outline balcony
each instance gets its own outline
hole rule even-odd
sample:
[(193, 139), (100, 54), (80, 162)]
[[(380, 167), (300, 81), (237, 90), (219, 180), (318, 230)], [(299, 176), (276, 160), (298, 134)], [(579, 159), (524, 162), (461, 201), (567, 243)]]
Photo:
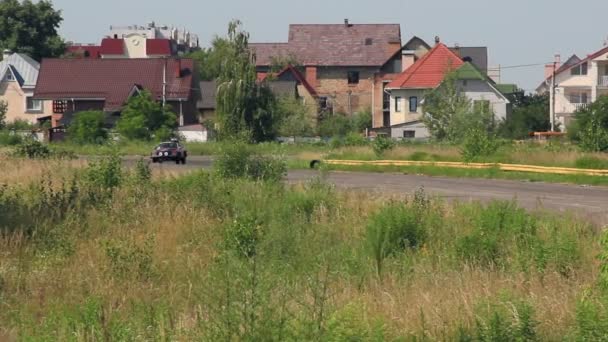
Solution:
[(601, 87), (608, 87), (608, 75), (604, 75), (606, 76), (599, 76), (598, 79), (598, 86)]
[(583, 110), (587, 108), (590, 105), (587, 103), (576, 103), (572, 104), (574, 107), (575, 111)]

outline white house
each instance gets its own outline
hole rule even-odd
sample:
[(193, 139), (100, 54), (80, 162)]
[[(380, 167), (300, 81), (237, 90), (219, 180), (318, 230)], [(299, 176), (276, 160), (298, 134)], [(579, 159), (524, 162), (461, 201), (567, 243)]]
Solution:
[[(538, 93), (549, 93), (551, 97), (551, 105), (555, 104), (554, 110), (555, 114), (555, 121), (561, 126), (562, 130), (566, 130), (574, 117), (574, 113), (578, 110), (597, 100), (598, 96), (608, 95), (608, 46), (582, 59), (578, 58), (575, 54), (565, 63), (561, 66), (558, 55), (555, 63), (547, 66), (545, 74), (546, 79), (537, 89)], [(550, 91), (552, 83), (555, 85), (555, 92)], [(553, 68), (555, 68), (555, 82), (553, 82)]]
[(392, 138), (425, 139), (430, 137), (429, 132), (422, 121), (424, 94), (440, 86), (449, 72), (456, 72), (458, 90), (473, 102), (473, 106), (491, 109), (497, 122), (507, 118), (510, 102), (496, 87), (494, 82), (469, 62), (465, 62), (445, 45), (439, 43), (429, 52), (401, 74), (385, 88), (390, 94), (390, 110), (391, 134)]

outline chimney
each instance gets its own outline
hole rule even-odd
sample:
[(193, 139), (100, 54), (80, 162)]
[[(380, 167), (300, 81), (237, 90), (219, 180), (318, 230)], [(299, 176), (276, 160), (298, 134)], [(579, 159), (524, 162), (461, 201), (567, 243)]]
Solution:
[(440, 43), (441, 41), (439, 36), (435, 36), (435, 43), (436, 45)]
[(550, 63), (545, 65), (544, 72), (545, 79), (546, 79), (550, 78), (553, 74), (555, 70), (559, 69), (561, 66), (561, 55), (559, 54), (555, 54), (554, 57), (554, 63)]
[(174, 74), (176, 78), (180, 78), (181, 76), (181, 59), (179, 58), (175, 59), (174, 58), (175, 64), (175, 72)]
[(345, 27), (349, 27), (351, 26), (349, 22), (349, 20), (347, 17), (345, 20), (344, 18), (344, 23)]
[(307, 66), (305, 70), (306, 74), (305, 76), (306, 80), (313, 88), (317, 88), (317, 67), (315, 66)]
[(3, 60), (4, 60), (11, 56), (12, 55), (12, 51), (8, 49), (4, 49), (6, 50), (3, 50)]
[(556, 68), (560, 68), (561, 66), (561, 56), (560, 54), (556, 54), (554, 55), (554, 59), (556, 66)]

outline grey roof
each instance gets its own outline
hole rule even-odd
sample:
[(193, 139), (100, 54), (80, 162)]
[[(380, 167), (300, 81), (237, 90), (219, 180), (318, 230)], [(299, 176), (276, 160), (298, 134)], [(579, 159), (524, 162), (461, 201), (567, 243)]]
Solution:
[(217, 87), (215, 81), (200, 81), (200, 87), (201, 95), (200, 99), (197, 103), (197, 109), (216, 109), (216, 95)]
[(32, 88), (36, 86), (36, 84), (40, 67), (40, 64), (25, 54), (18, 53), (14, 53), (0, 62), (0, 75), (4, 76), (9, 68), (15, 75), (20, 84), (21, 87)]
[(471, 62), (478, 69), (486, 74), (488, 70), (488, 51), (487, 47), (452, 47), (451, 50), (460, 56), (463, 60)]
[(286, 97), (297, 98), (297, 85), (296, 81), (272, 81), (267, 83), (272, 93), (277, 97)]

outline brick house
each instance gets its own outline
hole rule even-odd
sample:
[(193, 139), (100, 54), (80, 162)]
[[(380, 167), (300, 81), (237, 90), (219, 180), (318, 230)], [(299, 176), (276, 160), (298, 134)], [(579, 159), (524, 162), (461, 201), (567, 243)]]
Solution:
[(171, 59), (46, 59), (42, 61), (37, 84), (33, 94), (35, 99), (52, 101), (53, 114), (52, 127), (69, 124), (74, 115), (81, 111), (92, 110), (100, 110), (106, 113), (108, 124), (112, 125), (119, 117), (122, 109), (130, 97), (144, 90), (150, 91), (156, 100), (162, 101), (164, 95), (166, 102), (178, 116), (180, 126), (195, 124), (199, 122), (196, 105), (200, 92), (194, 91), (198, 87), (193, 60), (187, 59), (169, 58)]
[(373, 107), (374, 93), (381, 95), (381, 89), (376, 89), (376, 75), (386, 68), (391, 70), (401, 66), (390, 62), (401, 58), (394, 57), (402, 50), (400, 24), (352, 24), (345, 20), (344, 24), (334, 24), (322, 25), (318, 24), (290, 25), (288, 43), (251, 43), (250, 47), (256, 54), (257, 71), (262, 74), (270, 72), (277, 60), (296, 61), (307, 82), (314, 90), (318, 96), (319, 108), (321, 112), (331, 112), (351, 115), (358, 111), (369, 110)]

